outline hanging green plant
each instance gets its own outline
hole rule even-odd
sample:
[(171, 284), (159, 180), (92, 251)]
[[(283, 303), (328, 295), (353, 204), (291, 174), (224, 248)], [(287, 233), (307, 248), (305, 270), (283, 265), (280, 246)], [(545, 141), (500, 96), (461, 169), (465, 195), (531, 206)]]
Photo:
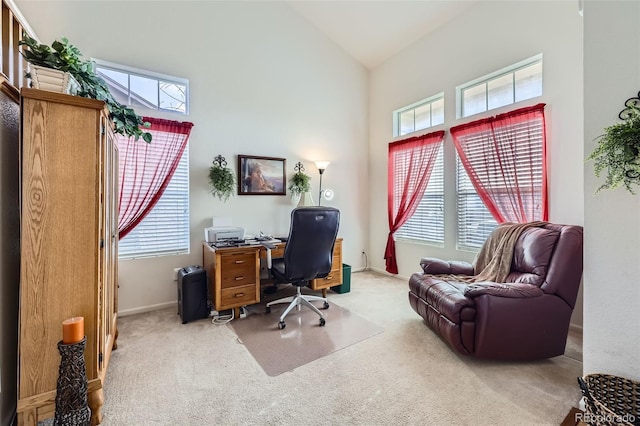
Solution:
[(640, 111), (636, 106), (640, 99), (631, 97), (626, 103), (627, 108), (621, 112), (619, 116), (623, 121), (605, 128), (604, 133), (595, 140), (599, 143), (587, 160), (594, 160), (594, 172), (597, 177), (606, 172), (605, 182), (595, 191), (598, 192), (604, 189), (615, 189), (622, 184), (630, 193), (635, 194), (633, 186), (640, 185)]
[(209, 180), (212, 187), (211, 191), (212, 195), (217, 197), (222, 201), (226, 202), (234, 193), (235, 187), (235, 180), (234, 175), (231, 169), (227, 167), (227, 163), (224, 157), (219, 155), (213, 160), (213, 164), (209, 170)]
[(309, 192), (310, 188), (310, 182), (311, 178), (304, 173), (304, 167), (302, 163), (298, 162), (294, 168), (295, 173), (293, 174), (289, 180), (289, 184), (288, 189), (291, 191), (292, 195), (298, 195), (304, 192)]

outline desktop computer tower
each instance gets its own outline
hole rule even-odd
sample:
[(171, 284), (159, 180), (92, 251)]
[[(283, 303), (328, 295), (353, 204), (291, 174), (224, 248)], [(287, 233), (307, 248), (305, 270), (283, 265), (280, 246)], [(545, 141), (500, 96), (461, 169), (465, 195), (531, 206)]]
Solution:
[(178, 312), (182, 320), (183, 325), (194, 320), (208, 318), (209, 314), (209, 310), (207, 292), (207, 277), (206, 272), (201, 266), (195, 265), (181, 268), (178, 273)]

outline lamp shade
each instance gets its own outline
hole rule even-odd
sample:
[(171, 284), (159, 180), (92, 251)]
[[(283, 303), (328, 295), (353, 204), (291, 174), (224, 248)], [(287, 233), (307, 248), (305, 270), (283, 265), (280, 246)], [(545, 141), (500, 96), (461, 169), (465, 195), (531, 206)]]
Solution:
[(297, 207), (314, 206), (315, 206), (314, 202), (313, 202), (311, 194), (308, 192), (302, 192)]
[(315, 161), (315, 164), (320, 172), (322, 173), (328, 166), (331, 163), (328, 161)]

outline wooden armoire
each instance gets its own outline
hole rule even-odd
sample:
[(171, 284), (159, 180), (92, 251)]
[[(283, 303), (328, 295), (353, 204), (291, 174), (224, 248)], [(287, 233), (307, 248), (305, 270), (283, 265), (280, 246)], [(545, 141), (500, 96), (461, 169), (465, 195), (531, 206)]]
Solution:
[(39, 420), (54, 417), (56, 388), (60, 358), (57, 344), (62, 338), (62, 323), (66, 318), (84, 316), (86, 341), (85, 356), (89, 406), (92, 412), (91, 424), (99, 424), (102, 418), (103, 386), (112, 348), (116, 348), (117, 286), (118, 157), (108, 113), (103, 102), (41, 90), (22, 88), (21, 93), (21, 144), (20, 151), (21, 197), (21, 254), (19, 310), (18, 399), (18, 425), (35, 425)]

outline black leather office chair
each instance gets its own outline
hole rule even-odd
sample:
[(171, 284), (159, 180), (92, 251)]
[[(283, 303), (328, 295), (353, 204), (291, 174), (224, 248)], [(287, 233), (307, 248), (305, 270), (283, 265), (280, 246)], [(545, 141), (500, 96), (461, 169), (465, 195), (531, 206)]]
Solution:
[(301, 287), (308, 285), (309, 281), (316, 278), (324, 278), (329, 274), (332, 268), (333, 250), (339, 226), (340, 211), (330, 207), (301, 207), (293, 210), (291, 214), (291, 224), (288, 238), (283, 258), (271, 259), (269, 246), (267, 249), (267, 263), (272, 277), (276, 283), (290, 283), (297, 287), (296, 295), (267, 303), (266, 308), (268, 314), (273, 304), (290, 303), (279, 318), (278, 328), (282, 330), (285, 326), (284, 319), (293, 308), (304, 304), (320, 316), (320, 326), (325, 326), (324, 316), (317, 307), (313, 305), (310, 301), (323, 301), (324, 310), (329, 307), (327, 299), (322, 297), (301, 294)]

